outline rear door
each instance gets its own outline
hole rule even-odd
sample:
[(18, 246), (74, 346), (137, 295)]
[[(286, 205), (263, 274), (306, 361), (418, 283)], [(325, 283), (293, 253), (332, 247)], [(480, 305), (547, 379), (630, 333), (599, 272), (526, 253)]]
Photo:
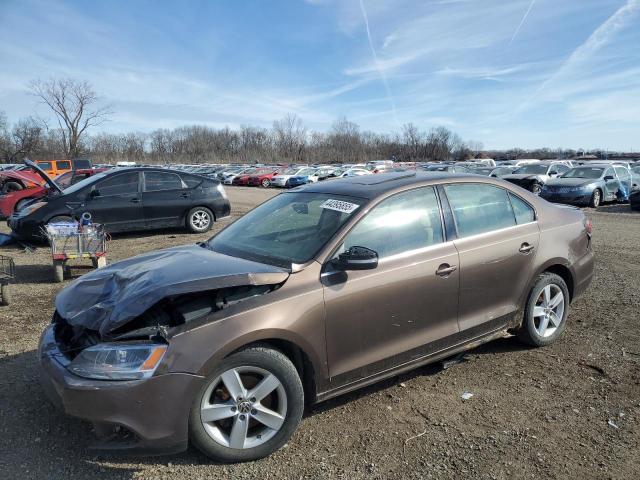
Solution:
[(534, 210), (525, 200), (498, 186), (476, 183), (457, 183), (442, 186), (451, 209), (458, 237), (454, 242), (460, 257), (460, 297), (458, 319), (461, 332), (467, 332), (472, 335), (485, 333), (504, 326), (510, 318), (522, 305), (529, 283), (539, 242), (539, 230)]
[(90, 212), (95, 223), (103, 224), (108, 232), (116, 232), (144, 228), (144, 221), (141, 198), (140, 174), (136, 171), (129, 171), (110, 175), (95, 184), (91, 189), (85, 203), (85, 210)]
[[(322, 280), (325, 301), (328, 363), (332, 380), (340, 384), (371, 375), (424, 356), (442, 348), (441, 339), (457, 334), (458, 284), (458, 254), (452, 241), (445, 240), (438, 198), (433, 187), (424, 187), (393, 195), (376, 205), (346, 236), (333, 258), (352, 246), (368, 247), (379, 254), (378, 268), (371, 270), (339, 272), (334, 269), (330, 260), (323, 268)], [(443, 275), (443, 269), (453, 267), (449, 274)]]
[(158, 228), (180, 226), (186, 213), (190, 208), (192, 200), (192, 190), (185, 184), (177, 173), (157, 171), (143, 171), (144, 185), (142, 197), (143, 208), (146, 225), (150, 228)]

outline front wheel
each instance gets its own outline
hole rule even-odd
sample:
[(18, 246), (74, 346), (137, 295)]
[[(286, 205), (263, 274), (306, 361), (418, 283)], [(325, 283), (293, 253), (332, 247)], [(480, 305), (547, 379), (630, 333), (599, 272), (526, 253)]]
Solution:
[(268, 178), (266, 178), (261, 181), (261, 183), (262, 187), (266, 188), (270, 187), (271, 182), (270, 181)]
[(234, 462), (252, 461), (269, 455), (283, 446), (295, 430), (302, 416), (304, 405), (304, 394), (302, 384), (295, 367), (287, 357), (278, 351), (261, 347), (255, 347), (238, 352), (224, 359), (207, 379), (201, 390), (194, 400), (190, 411), (189, 424), (190, 439), (197, 448), (214, 460), (227, 463)]
[(520, 340), (530, 345), (537, 347), (545, 346), (554, 342), (562, 333), (565, 329), (570, 297), (566, 283), (560, 276), (552, 273), (542, 273), (531, 291), (525, 309), (523, 322), (517, 333)]
[(187, 226), (192, 233), (203, 233), (209, 230), (212, 226), (214, 220), (214, 216), (210, 209), (203, 207), (195, 207), (190, 210), (187, 216)]
[(593, 208), (597, 208), (601, 203), (602, 197), (601, 191), (599, 189), (595, 189), (592, 194), (590, 201), (589, 206)]
[(538, 183), (534, 183), (531, 188), (532, 193), (536, 195), (540, 195), (542, 188), (542, 186)]

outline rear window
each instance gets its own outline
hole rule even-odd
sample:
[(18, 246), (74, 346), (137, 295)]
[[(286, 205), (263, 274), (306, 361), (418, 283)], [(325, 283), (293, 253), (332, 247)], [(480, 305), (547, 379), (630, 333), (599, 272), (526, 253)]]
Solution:
[(186, 183), (189, 188), (193, 188), (197, 186), (202, 183), (203, 179), (203, 178), (191, 175), (186, 174), (182, 174), (181, 176), (183, 181)]
[(145, 180), (144, 183), (146, 192), (154, 191), (169, 190), (182, 189), (183, 187), (181, 177), (175, 173), (159, 172), (145, 172), (144, 175)]

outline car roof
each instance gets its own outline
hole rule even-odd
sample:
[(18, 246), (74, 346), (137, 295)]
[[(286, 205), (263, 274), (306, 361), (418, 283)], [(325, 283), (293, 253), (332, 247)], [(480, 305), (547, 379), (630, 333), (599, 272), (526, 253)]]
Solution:
[(399, 188), (416, 184), (433, 183), (441, 183), (448, 180), (457, 180), (465, 178), (480, 182), (488, 183), (485, 176), (466, 174), (454, 174), (447, 172), (410, 172), (393, 172), (342, 178), (335, 180), (304, 185), (290, 190), (296, 192), (320, 193), (350, 196), (368, 199), (373, 199)]

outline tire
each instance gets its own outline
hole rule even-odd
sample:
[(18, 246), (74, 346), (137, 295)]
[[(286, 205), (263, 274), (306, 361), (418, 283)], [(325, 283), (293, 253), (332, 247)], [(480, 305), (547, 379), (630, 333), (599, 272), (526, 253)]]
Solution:
[[(517, 333), (518, 338), (524, 343), (536, 347), (546, 346), (554, 342), (560, 337), (566, 326), (566, 319), (569, 311), (570, 295), (565, 281), (558, 275), (546, 272), (540, 275), (529, 295), (525, 308), (523, 322)], [(562, 303), (557, 303), (554, 307), (552, 302), (558, 302), (557, 297)]]
[(23, 186), (20, 183), (12, 181), (7, 181), (4, 185), (2, 189), (3, 193), (7, 193), (17, 191), (23, 190)]
[[(287, 357), (278, 351), (262, 347), (253, 347), (231, 355), (223, 360), (206, 380), (202, 388), (193, 401), (189, 418), (189, 436), (192, 443), (203, 453), (216, 461), (227, 463), (250, 461), (266, 457), (283, 446), (294, 432), (302, 416), (304, 405), (304, 393), (302, 383), (295, 367)], [(269, 376), (273, 390), (261, 399), (251, 398), (252, 389)], [(230, 390), (222, 379), (223, 375), (232, 381), (239, 378), (241, 386), (246, 387), (244, 393), (248, 398), (242, 397), (243, 390), (236, 388), (239, 394), (235, 402), (230, 401)], [(202, 419), (206, 412), (215, 411), (216, 418), (224, 414), (225, 418), (209, 421)], [(257, 420), (265, 411), (268, 415), (261, 418), (273, 423), (271, 428)], [(218, 402), (225, 403), (223, 410), (211, 409)], [(230, 447), (232, 441), (243, 443), (244, 447)], [(240, 428), (246, 424), (248, 429), (245, 435)], [(237, 427), (240, 434), (234, 437), (232, 433)], [(253, 379), (252, 385), (247, 383)]]
[(193, 207), (187, 215), (187, 228), (193, 233), (204, 233), (211, 229), (215, 218), (211, 210), (206, 207)]
[(592, 194), (589, 204), (590, 208), (596, 208), (601, 204), (602, 198), (602, 193), (599, 189), (595, 189)]
[(30, 201), (34, 199), (30, 198), (23, 198), (16, 203), (14, 207), (14, 212), (18, 212)]
[(536, 195), (540, 195), (542, 188), (541, 184), (540, 184), (536, 182), (536, 183), (533, 184), (531, 188), (531, 192)]
[(58, 283), (62, 283), (64, 280), (64, 271), (65, 273), (64, 263), (61, 261), (54, 261), (53, 270), (53, 276), (54, 282)]
[(271, 183), (269, 179), (267, 178), (266, 178), (261, 181), (261, 186), (265, 188), (266, 188), (270, 187)]
[(11, 291), (10, 287), (8, 283), (4, 283), (0, 285), (0, 300), (1, 300), (0, 304), (4, 306), (9, 306), (12, 302), (12, 298)]

